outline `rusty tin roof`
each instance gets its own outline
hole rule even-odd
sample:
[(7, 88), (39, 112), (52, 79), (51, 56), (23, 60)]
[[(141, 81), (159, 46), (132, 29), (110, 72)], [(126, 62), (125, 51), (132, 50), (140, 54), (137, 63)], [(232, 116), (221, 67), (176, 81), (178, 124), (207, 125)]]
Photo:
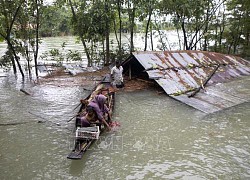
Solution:
[[(228, 91), (233, 86), (237, 86), (232, 84), (225, 85), (224, 83), (228, 83), (241, 77), (250, 75), (250, 63), (240, 57), (212, 52), (200, 51), (180, 51), (148, 52), (142, 51), (144, 52), (134, 52), (133, 55), (137, 61), (141, 64), (149, 76), (150, 79), (154, 79), (164, 90), (168, 95), (193, 107), (207, 113), (215, 112), (250, 100), (250, 91), (235, 91), (231, 95)], [(245, 80), (249, 84), (250, 81)], [(246, 88), (250, 90), (250, 86)], [(190, 95), (194, 92), (193, 96)], [(130, 63), (128, 61), (124, 63)]]

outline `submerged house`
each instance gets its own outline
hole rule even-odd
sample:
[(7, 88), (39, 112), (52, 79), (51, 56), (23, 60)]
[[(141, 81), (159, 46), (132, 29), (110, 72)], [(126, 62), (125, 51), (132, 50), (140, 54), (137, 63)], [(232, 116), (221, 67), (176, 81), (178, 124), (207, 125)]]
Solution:
[(213, 52), (199, 51), (176, 51), (152, 52), (145, 51), (141, 52), (135, 52), (127, 59), (122, 63), (125, 72), (131, 77), (142, 77), (152, 79), (158, 83), (167, 94), (169, 96), (206, 113), (211, 113), (246, 102), (250, 101), (250, 62), (236, 56), (222, 54)]

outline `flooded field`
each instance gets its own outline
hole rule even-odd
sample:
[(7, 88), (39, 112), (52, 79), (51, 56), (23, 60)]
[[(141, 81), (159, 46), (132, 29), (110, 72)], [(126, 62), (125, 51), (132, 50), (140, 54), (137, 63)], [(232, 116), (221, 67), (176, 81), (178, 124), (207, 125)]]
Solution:
[[(80, 98), (84, 98), (88, 93), (82, 86), (66, 87), (61, 87), (50, 85), (33, 85), (26, 82), (25, 86), (33, 96), (28, 96), (18, 90), (23, 84), (11, 76), (0, 79), (0, 99), (1, 103), (0, 116), (1, 124), (20, 122), (28, 122), (24, 124), (5, 126), (0, 126), (0, 172), (0, 179), (151, 179), (174, 179), (178, 178), (191, 179), (248, 179), (250, 175), (250, 143), (249, 139), (250, 131), (250, 104), (246, 103), (217, 113), (208, 115), (172, 99), (163, 94), (159, 94), (153, 89), (130, 92), (121, 91), (116, 94), (116, 100), (114, 116), (113, 120), (121, 122), (121, 128), (116, 132), (106, 132), (101, 137), (86, 153), (83, 159), (78, 161), (67, 160), (66, 156), (73, 147), (73, 131), (74, 121), (67, 123), (70, 118), (74, 116), (77, 110), (72, 111), (78, 104)], [(46, 123), (36, 123), (42, 120)]]
[[(80, 99), (85, 97), (90, 93), (86, 89), (93, 87), (96, 82), (92, 81), (87, 84), (73, 84), (64, 85), (53, 81), (37, 84), (27, 79), (23, 82), (10, 73), (5, 77), (0, 77), (0, 180), (21, 179), (100, 179), (179, 179), (250, 179), (250, 102), (245, 103), (213, 114), (205, 114), (171, 98), (151, 87), (130, 92), (126, 91), (117, 92), (113, 120), (120, 122), (121, 126), (117, 132), (105, 132), (101, 137), (86, 153), (82, 160), (77, 161), (67, 160), (67, 155), (73, 147), (74, 127), (74, 120), (67, 122), (78, 112), (75, 108), (79, 103)], [(46, 43), (48, 47), (57, 46), (61, 39)], [(22, 87), (32, 95), (30, 97), (20, 91)], [(249, 77), (244, 77), (243, 82), (249, 83)], [(37, 123), (41, 120), (45, 123)], [(12, 123), (17, 125), (5, 125)]]

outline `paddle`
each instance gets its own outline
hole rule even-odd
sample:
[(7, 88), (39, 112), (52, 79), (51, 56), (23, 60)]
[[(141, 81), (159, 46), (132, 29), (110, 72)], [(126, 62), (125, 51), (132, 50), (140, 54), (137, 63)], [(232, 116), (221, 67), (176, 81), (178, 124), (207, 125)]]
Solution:
[(77, 114), (75, 115), (70, 119), (66, 121), (69, 122), (74, 119), (77, 115), (78, 115), (80, 114)]
[(25, 90), (21, 88), (20, 91), (27, 95), (32, 95), (26, 91)]
[(77, 109), (82, 103), (80, 102), (73, 110), (73, 111)]
[(67, 120), (67, 122), (69, 122), (73, 119), (79, 115), (82, 115), (80, 114), (85, 112), (80, 112), (78, 113), (71, 118), (72, 119)]
[(58, 123), (55, 123), (51, 121), (47, 121), (49, 120), (44, 118), (43, 117), (33, 113), (29, 112), (31, 114), (35, 116), (45, 120), (46, 121), (42, 121), (40, 120), (36, 123), (42, 123), (49, 122), (58, 126), (62, 126)]
[(83, 88), (83, 90), (89, 91), (93, 91), (92, 90), (85, 88)]
[(0, 126), (4, 126), (15, 125), (23, 124), (32, 123), (30, 122), (14, 122), (12, 123), (0, 124)]
[[(8, 123), (0, 124), (0, 126), (5, 126), (14, 125), (25, 124), (30, 123), (34, 123), (34, 121), (30, 121), (32, 122), (16, 122)], [(30, 112), (29, 113), (35, 116), (45, 120), (46, 121), (42, 121), (40, 120), (36, 122), (39, 123), (45, 123), (47, 121), (53, 124), (57, 124), (55, 125), (60, 126), (60, 124), (49, 121), (46, 119), (40, 116)]]

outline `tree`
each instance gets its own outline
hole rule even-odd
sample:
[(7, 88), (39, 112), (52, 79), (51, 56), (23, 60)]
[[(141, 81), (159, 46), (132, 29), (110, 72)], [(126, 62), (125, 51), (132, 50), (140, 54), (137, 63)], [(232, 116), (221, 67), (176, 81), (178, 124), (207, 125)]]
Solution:
[(134, 1), (130, 1), (128, 0), (128, 12), (129, 16), (130, 30), (130, 52), (131, 54), (134, 50), (134, 32), (135, 24), (136, 8), (136, 4), (137, 4), (139, 3), (135, 0)]
[(166, 1), (168, 0), (162, 0), (162, 11), (167, 14), (171, 14), (173, 18), (173, 22), (177, 30), (180, 28), (182, 30), (183, 40), (183, 49), (188, 50), (197, 49), (197, 44), (203, 40), (203, 49), (206, 50), (207, 48), (207, 39), (206, 35), (207, 35), (211, 20), (214, 16), (219, 7), (223, 4), (224, 0), (212, 0), (204, 1), (200, 0), (196, 1), (182, 0), (178, 1), (172, 0)]
[(13, 68), (14, 73), (16, 74), (16, 70), (15, 63), (17, 63), (20, 73), (24, 79), (24, 74), (20, 63), (20, 59), (19, 55), (26, 58), (28, 66), (29, 74), (31, 78), (30, 66), (30, 62), (32, 59), (30, 55), (31, 52), (34, 53), (34, 58), (36, 75), (38, 76), (37, 67), (38, 50), (39, 48), (38, 46), (40, 42), (39, 37), (40, 21), (39, 16), (40, 18), (40, 10), (42, 6), (43, 0), (37, 0), (27, 1), (23, 0), (15, 1), (7, 1), (1, 0), (1, 9), (0, 7), (1, 13), (2, 23), (0, 27), (0, 34), (7, 43), (8, 45), (7, 56), (11, 61)]
[(16, 69), (15, 62), (17, 63), (19, 70), (23, 78), (24, 78), (24, 74), (21, 66), (19, 60), (20, 59), (18, 55), (17, 54), (15, 45), (16, 45), (18, 41), (14, 38), (15, 35), (13, 31), (14, 28), (19, 28), (15, 23), (20, 12), (21, 8), (25, 1), (24, 0), (14, 1), (9, 1), (1, 0), (1, 9), (0, 7), (1, 15), (0, 36), (6, 41), (8, 46), (8, 50), (7, 53), (11, 60), (14, 73), (16, 74)]
[(66, 6), (59, 6), (55, 4), (56, 5), (48, 5), (43, 7), (40, 19), (42, 25), (40, 28), (39, 33), (41, 37), (48, 37), (57, 36), (68, 35), (72, 34), (72, 30), (70, 22), (71, 16), (71, 9)]
[[(79, 13), (81, 16), (81, 12), (83, 12), (86, 8), (87, 5), (86, 0), (82, 2), (72, 2), (72, 0), (69, 0), (69, 5), (73, 16), (72, 17), (72, 21), (73, 27), (75, 31), (76, 35), (77, 33), (84, 47), (85, 52), (87, 57), (88, 62), (88, 66), (91, 66), (92, 64), (92, 63), (87, 45), (85, 41), (84, 32), (86, 29), (85, 22), (87, 21), (80, 21), (80, 17), (78, 20)], [(82, 11), (78, 11), (78, 15), (76, 12), (75, 8)]]
[(239, 53), (243, 55), (245, 57), (250, 56), (250, 2), (247, 0), (231, 0), (227, 2), (227, 9), (229, 12), (228, 25), (229, 29), (228, 27), (226, 34), (226, 42), (228, 49), (228, 53), (238, 54)]

